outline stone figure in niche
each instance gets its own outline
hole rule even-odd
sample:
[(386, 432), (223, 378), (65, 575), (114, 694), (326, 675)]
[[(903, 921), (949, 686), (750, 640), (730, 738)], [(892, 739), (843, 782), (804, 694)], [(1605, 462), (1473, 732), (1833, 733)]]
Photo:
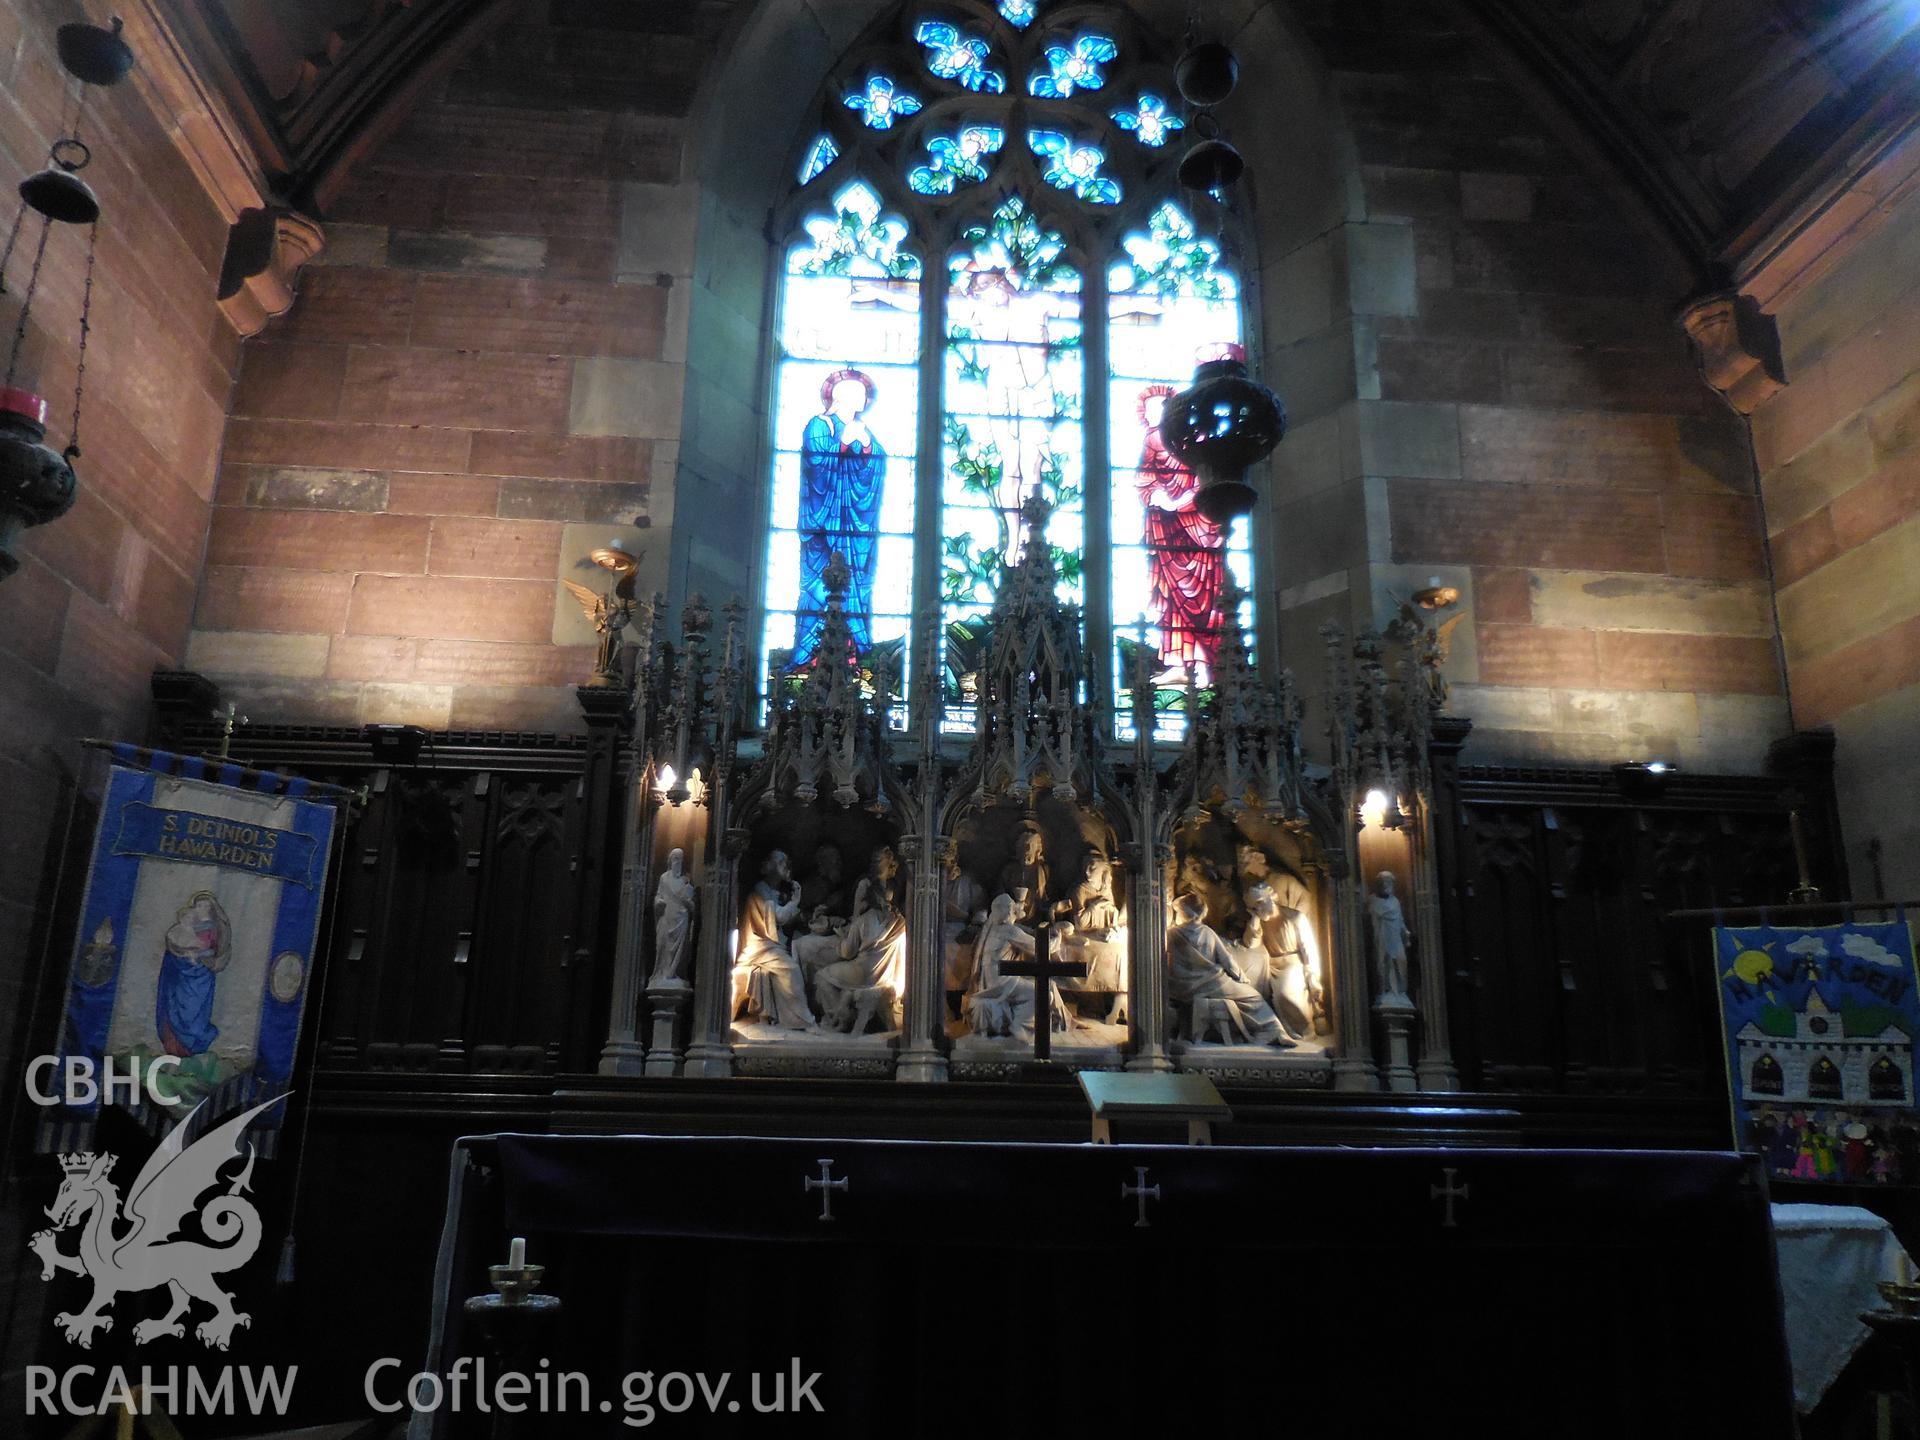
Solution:
[(734, 1013), (754, 1016), (771, 1026), (812, 1032), (820, 1029), (807, 1001), (802, 972), (785, 941), (782, 931), (798, 915), (800, 902), (785, 853), (775, 849), (763, 863), (759, 881), (748, 894), (741, 916)]
[[(1033, 977), (1002, 975), (1000, 966), (1014, 955), (1033, 956), (1036, 944), (1034, 933), (1016, 921), (1018, 902), (1012, 894), (1002, 893), (994, 898), (979, 938), (973, 988), (965, 1004), (973, 1032), (982, 1036), (1032, 1036), (1036, 1008)], [(1073, 1022), (1059, 996), (1057, 984), (1049, 980), (1054, 992), (1051, 997), (1052, 1028), (1057, 1031), (1070, 1029)]]
[(961, 868), (957, 852), (951, 850), (944, 860), (945, 880), (943, 901), (944, 985), (947, 990), (964, 992), (969, 988), (980, 929), (987, 919), (987, 899), (984, 888)]
[(654, 963), (648, 986), (685, 987), (687, 983), (682, 974), (689, 951), (697, 902), (697, 889), (685, 873), (685, 853), (680, 847), (670, 850), (666, 871), (660, 877), (654, 901), (655, 932)]
[(822, 907), (827, 914), (844, 918), (848, 914), (842, 852), (833, 842), (823, 842), (816, 848), (807, 878), (801, 883), (800, 896), (803, 912), (810, 915)]
[(813, 907), (804, 920), (805, 929), (794, 933), (791, 943), (793, 954), (803, 967), (803, 973), (809, 973), (816, 967), (833, 962), (840, 958), (840, 941), (848, 923), (845, 917), (829, 914), (825, 905)]
[(1396, 878), (1392, 872), (1383, 870), (1376, 877), (1374, 893), (1367, 899), (1377, 988), (1382, 996), (1407, 998), (1407, 975), (1408, 945), (1413, 936), (1406, 923), (1401, 903), (1396, 893)]
[(1217, 915), (1224, 917), (1226, 906), (1221, 904), (1221, 886), (1226, 877), (1199, 852), (1191, 850), (1181, 862), (1177, 887), (1179, 893), (1194, 895), (1201, 903), (1203, 916), (1210, 920)]
[(1238, 957), (1222, 938), (1205, 923), (1204, 902), (1195, 894), (1184, 894), (1174, 899), (1167, 948), (1168, 983), (1171, 999), (1190, 1008), (1190, 1035), (1195, 1042), (1216, 1033), (1226, 1040), (1291, 1049), (1294, 1043), (1277, 1015), (1240, 969)]
[(856, 920), (869, 909), (883, 905), (896, 909), (900, 906), (899, 860), (892, 847), (883, 845), (873, 852), (868, 869), (856, 887), (852, 913)]
[(839, 944), (840, 959), (819, 968), (813, 975), (822, 1018), (829, 1027), (856, 1035), (863, 1033), (877, 1017), (882, 1031), (897, 1028), (897, 1004), (904, 985), (906, 950), (906, 925), (889, 891), (876, 885), (871, 902), (847, 926)]
[(1200, 514), (1196, 504), (1199, 484), (1195, 474), (1171, 455), (1161, 437), (1160, 422), (1174, 387), (1158, 384), (1145, 387), (1138, 398), (1138, 414), (1144, 430), (1143, 448), (1135, 478), (1144, 513), (1143, 530), (1149, 562), (1151, 610), (1160, 632), (1159, 653), (1163, 677), (1177, 681), (1191, 665), (1210, 674), (1224, 621), (1220, 604), (1227, 578), (1223, 529)]
[(1113, 998), (1106, 1022), (1117, 1023), (1123, 1014), (1126, 988), (1125, 953), (1120, 940), (1120, 914), (1113, 894), (1111, 865), (1106, 856), (1094, 849), (1083, 857), (1081, 879), (1069, 896), (1054, 907), (1064, 937), (1061, 942), (1063, 958), (1087, 963), (1088, 975), (1065, 982), (1071, 989), (1111, 993)]
[(1299, 1035), (1312, 1031), (1317, 979), (1311, 972), (1311, 961), (1303, 933), (1304, 917), (1299, 910), (1281, 904), (1273, 885), (1260, 880), (1247, 888), (1246, 901), (1251, 919), (1248, 928), (1250, 950), (1258, 941), (1258, 954), (1252, 958), (1258, 967), (1260, 987), (1288, 1027)]
[(828, 599), (826, 572), (836, 551), (843, 557), (850, 575), (844, 604), (848, 629), (857, 651), (864, 655), (871, 646), (872, 593), (886, 455), (864, 421), (878, 393), (872, 377), (851, 367), (828, 374), (821, 388), (822, 412), (807, 421), (800, 444), (801, 492), (798, 522), (801, 570), (792, 665), (797, 667), (811, 660), (821, 639)]
[(1015, 897), (1018, 903), (1014, 918), (1017, 922), (1026, 923), (1047, 914), (1050, 892), (1050, 871), (1043, 854), (1044, 844), (1042, 833), (1037, 824), (1029, 820), (1022, 822), (1016, 835), (1014, 857), (1003, 869), (999, 878), (998, 893)]

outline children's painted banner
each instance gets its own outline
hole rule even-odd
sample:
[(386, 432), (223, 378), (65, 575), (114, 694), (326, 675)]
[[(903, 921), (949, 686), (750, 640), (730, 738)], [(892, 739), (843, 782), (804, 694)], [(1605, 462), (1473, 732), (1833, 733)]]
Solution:
[(1915, 1042), (1920, 1035), (1920, 1002), (1912, 934), (1904, 916), (1894, 921), (1814, 927), (1719, 927), (1713, 937), (1736, 1145), (1762, 1155), (1771, 1174), (1781, 1179), (1854, 1184), (1920, 1184), (1920, 1113), (1916, 1113)]
[[(338, 791), (300, 779), (129, 746), (114, 746), (68, 977), (60, 1045), (61, 1073), (144, 1077), (139, 1094), (108, 1095), (157, 1129), (207, 1099), (210, 1119), (260, 1104), (288, 1090), (324, 906)], [(47, 1114), (39, 1141), (70, 1148), (98, 1115), (100, 1097), (82, 1093)]]

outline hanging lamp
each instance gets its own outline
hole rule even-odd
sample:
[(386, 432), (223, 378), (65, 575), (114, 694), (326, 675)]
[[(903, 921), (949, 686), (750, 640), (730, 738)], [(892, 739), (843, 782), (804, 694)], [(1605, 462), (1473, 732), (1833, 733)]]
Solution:
[[(38, 228), (0, 390), (0, 580), (16, 572), (20, 563), (12, 548), (23, 529), (52, 522), (72, 509), (78, 490), (73, 461), (81, 456), (80, 432), (100, 206), (97, 195), (79, 174), (92, 160), (92, 151), (78, 136), (89, 88), (117, 84), (130, 70), (134, 57), (121, 36), (122, 22), (116, 17), (111, 29), (80, 23), (61, 26), (55, 40), (62, 65), (82, 86), (68, 132), (51, 146), (47, 166), (23, 179), (19, 187), (21, 204), (0, 254), (0, 294), (9, 294), (8, 273), (30, 214), (38, 217)], [(67, 446), (57, 451), (46, 443), (47, 399), (17, 381), (54, 226), (85, 226), (88, 233), (78, 334), (74, 399)]]

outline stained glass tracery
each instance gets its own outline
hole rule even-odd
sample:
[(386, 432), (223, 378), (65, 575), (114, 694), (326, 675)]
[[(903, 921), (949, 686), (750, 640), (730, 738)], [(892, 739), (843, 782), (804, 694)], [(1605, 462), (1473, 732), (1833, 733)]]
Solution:
[(1152, 93), (1143, 93), (1132, 109), (1114, 110), (1109, 116), (1119, 128), (1132, 134), (1139, 143), (1147, 147), (1157, 149), (1165, 146), (1174, 132), (1185, 128), (1184, 120), (1170, 112), (1165, 101)]
[(1068, 191), (1089, 204), (1108, 205), (1119, 203), (1122, 192), (1119, 181), (1101, 172), (1107, 158), (1098, 146), (1078, 144), (1060, 131), (1029, 131), (1029, 147), (1043, 161), (1042, 178), (1056, 188)]
[(1090, 32), (1077, 37), (1070, 46), (1052, 46), (1043, 53), (1047, 68), (1035, 72), (1029, 81), (1029, 93), (1038, 98), (1067, 99), (1077, 90), (1089, 91), (1102, 88), (1106, 80), (1104, 65), (1118, 57), (1118, 47), (1114, 40), (1104, 35)]
[(922, 102), (917, 97), (897, 88), (893, 80), (883, 75), (872, 75), (867, 81), (865, 87), (843, 97), (846, 107), (862, 115), (865, 125), (876, 130), (889, 130), (897, 119), (913, 115), (922, 108)]
[[(1241, 342), (1238, 283), (1218, 244), (1172, 201), (1130, 227), (1111, 220), (1127, 192), (1172, 184), (1170, 147), (1184, 119), (1121, 58), (1122, 45), (1094, 29), (1020, 38), (1037, 17), (1038, 0), (985, 0), (1006, 24), (923, 19), (911, 30), (926, 72), (969, 96), (897, 79), (915, 53), (853, 71), (822, 98), (827, 124), (802, 155), (801, 184), (825, 174), (834, 203), (801, 213), (787, 258), (778, 334), (771, 531), (765, 579), (763, 654), (777, 672), (805, 665), (818, 641), (827, 567), (836, 553), (849, 564), (849, 624), (868, 663), (911, 677), (906, 651), (918, 607), (937, 607), (945, 725), (960, 731), (971, 725), (969, 686), (1005, 563), (1025, 543), (1022, 502), (1039, 493), (1055, 507), (1048, 529), (1062, 599), (1084, 604), (1090, 570), (1103, 576), (1116, 732), (1129, 736), (1131, 656), (1144, 648), (1156, 679), (1155, 733), (1169, 740), (1181, 734), (1187, 683), (1209, 684), (1230, 583), (1254, 591), (1248, 523), (1217, 528), (1196, 511), (1197, 481), (1160, 442), (1159, 418), (1167, 398), (1190, 383), (1195, 364)], [(1000, 156), (1024, 136), (1040, 183), (971, 212), (963, 193), (1012, 172)], [(1102, 395), (1104, 441), (1105, 463), (1089, 469), (1088, 395)], [(1106, 271), (1106, 304), (1084, 312), (1081, 254)], [(878, 187), (854, 178), (886, 168), (915, 219), (890, 213)], [(944, 287), (944, 324), (927, 333), (920, 316), (931, 286)], [(1104, 333), (1107, 374), (1088, 374), (1088, 328)], [(1108, 545), (1086, 553), (1089, 507)], [(1041, 104), (1005, 93), (1010, 71)], [(921, 243), (946, 256), (922, 277)], [(922, 407), (938, 409), (922, 438)], [(1239, 616), (1251, 635), (1252, 602)]]
[(926, 141), (928, 161), (908, 172), (908, 183), (913, 190), (924, 195), (952, 194), (958, 185), (980, 183), (987, 178), (989, 159), (1003, 147), (1004, 131), (992, 126), (966, 126), (953, 135), (932, 135)]
[(940, 78), (951, 80), (974, 92), (997, 94), (1005, 90), (1005, 74), (987, 63), (992, 53), (990, 43), (982, 37), (960, 31), (957, 27), (941, 22), (923, 22), (916, 29), (915, 38), (927, 51), (926, 63), (931, 73)]

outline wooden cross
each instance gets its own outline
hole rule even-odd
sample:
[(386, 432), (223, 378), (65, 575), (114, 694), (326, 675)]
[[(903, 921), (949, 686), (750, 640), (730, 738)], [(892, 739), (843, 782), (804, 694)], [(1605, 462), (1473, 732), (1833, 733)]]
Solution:
[(1445, 1213), (1441, 1228), (1458, 1228), (1455, 1216), (1455, 1201), (1469, 1199), (1470, 1186), (1456, 1182), (1456, 1168), (1444, 1166), (1442, 1172), (1445, 1185), (1430, 1185), (1430, 1199), (1445, 1201)]
[(817, 1162), (821, 1173), (818, 1178), (808, 1177), (804, 1178), (804, 1190), (808, 1192), (818, 1189), (822, 1191), (822, 1210), (818, 1218), (820, 1222), (832, 1222), (834, 1218), (831, 1211), (832, 1192), (836, 1190), (844, 1192), (849, 1189), (849, 1180), (845, 1177), (836, 1180), (830, 1178), (835, 1161), (828, 1158), (820, 1158)]
[(1043, 1063), (1050, 1059), (1051, 1019), (1051, 981), (1057, 977), (1085, 977), (1089, 966), (1083, 961), (1052, 961), (1050, 938), (1053, 922), (1039, 919), (1034, 926), (1036, 942), (1034, 958), (1029, 961), (1008, 960), (1000, 965), (1002, 974), (1033, 977), (1035, 993), (1035, 1059)]

